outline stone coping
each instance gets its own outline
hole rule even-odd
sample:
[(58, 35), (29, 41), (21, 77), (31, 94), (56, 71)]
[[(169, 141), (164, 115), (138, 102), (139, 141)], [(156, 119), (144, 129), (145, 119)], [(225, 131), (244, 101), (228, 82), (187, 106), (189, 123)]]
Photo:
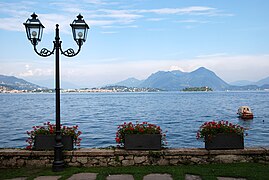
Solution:
[[(256, 155), (260, 154), (269, 155), (269, 147), (251, 147), (253, 148), (248, 148), (232, 150), (207, 150), (203, 148), (173, 148), (158, 150), (136, 150), (112, 149), (107, 149), (87, 148), (83, 148), (70, 151), (64, 151), (64, 155), (71, 156), (102, 156), (127, 155), (137, 155), (141, 156), (146, 155), (150, 155), (154, 153), (161, 155), (195, 155), (199, 156), (208, 155), (247, 155), (256, 154)], [(52, 156), (54, 155), (54, 151), (38, 151), (21, 149), (11, 148), (6, 148), (8, 149), (2, 148), (4, 149), (0, 149), (0, 156), (18, 156), (16, 155), (25, 156)]]
[[(129, 166), (160, 165), (171, 165), (194, 164), (223, 163), (252, 162), (265, 163), (269, 163), (269, 148), (261, 147), (255, 147), (253, 148), (249, 148), (233, 150), (207, 150), (203, 148), (173, 148), (158, 150), (138, 150), (110, 149), (84, 148), (71, 151), (64, 151), (64, 160), (67, 166), (88, 167), (98, 166), (102, 167), (113, 166)], [(52, 165), (54, 158), (54, 151), (37, 151), (13, 148), (15, 149), (0, 149), (0, 168), (31, 166), (42, 167), (47, 167)]]

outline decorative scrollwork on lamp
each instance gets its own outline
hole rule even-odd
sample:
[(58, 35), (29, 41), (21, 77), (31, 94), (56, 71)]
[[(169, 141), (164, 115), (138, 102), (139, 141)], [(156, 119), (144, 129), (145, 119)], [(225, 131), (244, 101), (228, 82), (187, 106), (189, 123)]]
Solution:
[(44, 56), (48, 56), (54, 53), (49, 50), (45, 48), (42, 48), (40, 52), (41, 55)]
[(77, 52), (76, 52), (71, 48), (68, 49), (64, 51), (61, 49), (60, 49), (62, 54), (68, 57), (72, 57), (77, 55), (80, 51), (81, 50), (81, 46), (79, 46), (79, 48)]
[(34, 50), (38, 55), (43, 57), (47, 57), (53, 54), (54, 54), (55, 47), (52, 51), (51, 51), (45, 48), (42, 48), (40, 52), (38, 52), (37, 48), (36, 50), (36, 45), (34, 45)]
[(71, 48), (70, 48), (65, 51), (61, 53), (64, 54), (66, 56), (74, 56), (75, 54), (74, 50)]

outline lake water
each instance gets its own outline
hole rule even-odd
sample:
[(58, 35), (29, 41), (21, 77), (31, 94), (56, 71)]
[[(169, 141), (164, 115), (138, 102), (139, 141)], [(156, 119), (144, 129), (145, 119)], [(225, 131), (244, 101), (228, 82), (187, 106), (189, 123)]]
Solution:
[[(138, 93), (99, 93), (61, 94), (61, 120), (63, 125), (78, 125), (83, 134), (81, 136), (82, 140), (81, 147), (104, 147), (116, 145), (115, 140), (115, 135), (118, 125), (124, 122), (140, 122), (147, 121), (161, 126), (162, 130), (167, 131), (167, 137), (168, 147), (204, 147), (204, 142), (196, 140), (196, 133), (202, 123), (213, 120), (228, 120), (249, 129), (245, 138), (245, 147), (256, 147), (258, 146), (269, 147), (269, 92), (257, 92), (182, 92)], [(55, 123), (55, 99), (54, 94), (0, 94), (0, 148), (12, 147), (23, 148), (28, 144), (24, 141), (27, 139), (26, 131), (31, 129), (33, 125), (41, 125), (45, 122), (49, 121)], [(248, 104), (253, 110), (255, 116), (253, 120), (245, 121), (238, 119), (236, 113), (239, 106)]]

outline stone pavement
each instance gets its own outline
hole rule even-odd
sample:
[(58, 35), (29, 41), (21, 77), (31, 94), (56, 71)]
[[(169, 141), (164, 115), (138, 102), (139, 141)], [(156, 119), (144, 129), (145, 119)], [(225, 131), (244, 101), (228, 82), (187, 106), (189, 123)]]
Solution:
[[(97, 176), (97, 174), (95, 173), (79, 173), (73, 175), (69, 178), (66, 180), (95, 180)], [(172, 176), (169, 174), (150, 174), (143, 177), (143, 180), (173, 180)], [(117, 175), (110, 175), (106, 177), (106, 180), (134, 180), (134, 178), (132, 175), (124, 174), (121, 174)], [(34, 179), (36, 180), (57, 180), (61, 178), (61, 176), (40, 176), (36, 178)], [(201, 177), (196, 175), (186, 174), (185, 176), (185, 180), (202, 180), (202, 178)], [(245, 178), (241, 178), (225, 177), (217, 177), (218, 180), (246, 180)], [(28, 178), (22, 177), (21, 178), (17, 178), (11, 179), (9, 180), (25, 180)]]

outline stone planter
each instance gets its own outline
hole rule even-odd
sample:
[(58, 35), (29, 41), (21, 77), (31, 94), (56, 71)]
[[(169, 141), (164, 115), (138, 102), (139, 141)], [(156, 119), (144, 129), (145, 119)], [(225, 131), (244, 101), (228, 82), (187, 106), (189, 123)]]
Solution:
[(209, 139), (207, 136), (205, 139), (205, 147), (207, 150), (211, 150), (216, 149), (214, 150), (221, 149), (244, 149), (244, 140), (243, 136), (241, 136), (235, 133), (227, 134), (223, 133), (212, 137), (212, 138)]
[(128, 150), (160, 150), (161, 148), (161, 135), (159, 134), (125, 134), (125, 139), (124, 148)]
[[(37, 135), (36, 137), (35, 135), (34, 149), (37, 150), (53, 150), (56, 143), (54, 135)], [(62, 136), (63, 151), (64, 150), (73, 150), (74, 148), (73, 141), (73, 137), (71, 136)]]

